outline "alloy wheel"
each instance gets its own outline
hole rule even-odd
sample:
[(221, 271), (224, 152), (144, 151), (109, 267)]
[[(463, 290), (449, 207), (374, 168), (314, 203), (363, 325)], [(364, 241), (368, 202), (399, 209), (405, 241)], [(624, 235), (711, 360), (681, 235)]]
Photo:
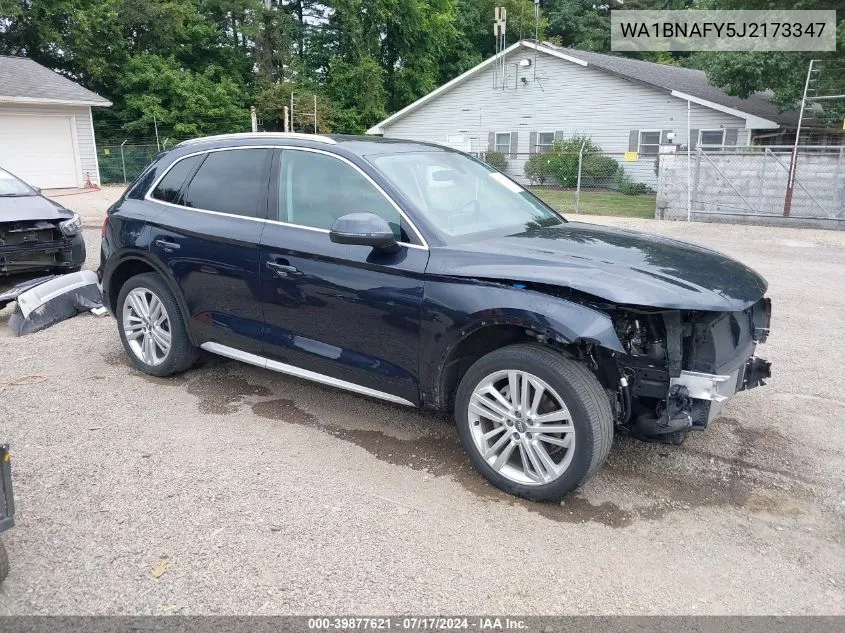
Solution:
[(171, 330), (169, 317), (164, 305), (159, 297), (149, 289), (143, 287), (139, 287), (130, 291), (126, 297), (123, 307), (122, 316), (122, 325), (128, 345), (137, 358), (147, 365), (155, 366), (159, 365), (165, 361), (171, 347)]
[(476, 448), (487, 463), (502, 476), (516, 483), (527, 485), (544, 485), (553, 482), (564, 474), (572, 461), (575, 447), (575, 431), (570, 413), (562, 397), (543, 380), (528, 372), (517, 370), (501, 370), (488, 375), (475, 388), (470, 399), (468, 417), (470, 432)]

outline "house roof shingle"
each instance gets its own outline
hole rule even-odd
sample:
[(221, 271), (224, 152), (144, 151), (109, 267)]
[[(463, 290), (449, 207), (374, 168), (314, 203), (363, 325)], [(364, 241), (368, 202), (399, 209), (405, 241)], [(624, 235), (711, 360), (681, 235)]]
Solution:
[(8, 56), (0, 56), (0, 102), (58, 103), (105, 106), (111, 106), (111, 102), (65, 77), (27, 58)]
[(680, 92), (787, 126), (796, 124), (798, 116), (796, 111), (779, 112), (777, 107), (771, 102), (771, 94), (763, 92), (754, 93), (745, 99), (728, 95), (723, 90), (710, 84), (705, 73), (699, 70), (651, 62), (625, 57), (560, 47), (545, 42), (541, 45), (586, 62), (590, 65), (625, 78), (666, 90)]

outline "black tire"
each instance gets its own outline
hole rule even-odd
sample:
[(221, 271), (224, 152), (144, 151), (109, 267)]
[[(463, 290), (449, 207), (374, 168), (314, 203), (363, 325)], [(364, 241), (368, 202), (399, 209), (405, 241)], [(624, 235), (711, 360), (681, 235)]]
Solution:
[[(184, 320), (176, 299), (164, 280), (156, 273), (144, 273), (130, 278), (121, 287), (115, 311), (119, 334), (126, 352), (135, 367), (147, 374), (163, 377), (182, 372), (191, 367), (197, 358), (197, 350), (191, 343)], [(133, 290), (140, 287), (145, 288), (155, 294), (165, 307), (169, 320), (171, 339), (171, 345), (164, 360), (160, 364), (152, 365), (144, 362), (133, 352), (126, 337), (122, 323), (123, 310), (128, 294)]]
[(10, 567), (8, 556), (2, 541), (0, 541), (0, 583), (2, 583), (7, 577), (9, 573)]
[[(561, 353), (538, 344), (515, 344), (489, 353), (472, 365), (462, 379), (456, 394), (455, 415), (460, 441), (475, 467), (495, 486), (510, 494), (537, 501), (558, 500), (584, 483), (590, 475), (600, 467), (609, 453), (613, 438), (614, 426), (611, 404), (605, 390), (594, 375), (584, 366)], [(571, 415), (576, 441), (571, 463), (559, 477), (547, 484), (532, 485), (515, 482), (496, 471), (483, 457), (472, 438), (469, 415), (469, 403), (474, 390), (487, 376), (502, 370), (518, 370), (528, 372), (546, 382), (563, 400)]]

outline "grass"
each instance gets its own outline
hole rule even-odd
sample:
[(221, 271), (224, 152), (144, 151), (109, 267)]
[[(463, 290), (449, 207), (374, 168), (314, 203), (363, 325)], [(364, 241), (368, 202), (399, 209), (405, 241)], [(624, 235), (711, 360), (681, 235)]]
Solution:
[[(580, 195), (580, 214), (589, 215), (603, 215), (651, 219), (655, 218), (655, 195), (626, 195), (615, 191), (603, 190), (601, 191), (582, 191)], [(531, 192), (558, 211), (566, 215), (572, 215), (575, 211), (575, 190), (547, 187), (530, 187)]]

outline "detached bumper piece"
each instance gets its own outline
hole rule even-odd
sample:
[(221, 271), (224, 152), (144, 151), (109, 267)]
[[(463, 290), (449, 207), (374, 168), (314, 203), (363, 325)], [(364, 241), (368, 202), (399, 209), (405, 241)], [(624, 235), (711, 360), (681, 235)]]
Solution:
[(43, 330), (56, 323), (86, 311), (102, 306), (102, 297), (96, 274), (92, 271), (81, 271), (51, 278), (21, 293), (16, 298), (18, 306), (9, 319), (9, 326), (20, 336)]

